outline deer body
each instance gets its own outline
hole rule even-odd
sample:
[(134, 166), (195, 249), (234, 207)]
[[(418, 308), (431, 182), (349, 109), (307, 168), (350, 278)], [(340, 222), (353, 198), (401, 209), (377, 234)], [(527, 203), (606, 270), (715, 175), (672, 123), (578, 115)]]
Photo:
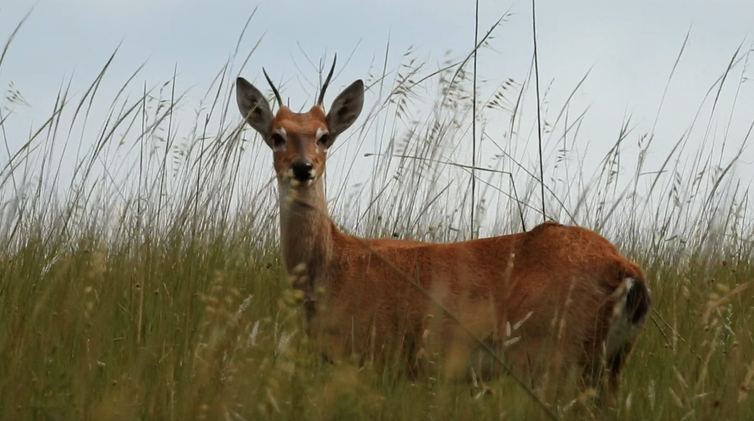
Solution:
[[(538, 381), (549, 372), (575, 367), (581, 370), (586, 386), (595, 386), (603, 371), (607, 371), (610, 391), (616, 390), (620, 371), (643, 325), (651, 300), (641, 269), (621, 255), (614, 245), (591, 230), (552, 223), (541, 224), (528, 232), (456, 243), (441, 244), (385, 239), (360, 239), (341, 233), (328, 215), (323, 180), (327, 147), (358, 118), (363, 102), (363, 82), (355, 82), (336, 98), (328, 115), (321, 104), (332, 70), (317, 103), (308, 113), (295, 113), (283, 106), (276, 88), (271, 85), (281, 107), (273, 118), (266, 99), (255, 87), (240, 77), (237, 82), (238, 106), (248, 122), (272, 148), (279, 189), (281, 244), (284, 267), (295, 287), (304, 290), (308, 333), (315, 347), (331, 361), (353, 354), (384, 360), (391, 357), (405, 363), (411, 372), (421, 372), (433, 355), (444, 357), (446, 375), (453, 377), (463, 375), (479, 354), (480, 340), (497, 351), (517, 374)], [(477, 367), (492, 373), (496, 370), (487, 362)]]

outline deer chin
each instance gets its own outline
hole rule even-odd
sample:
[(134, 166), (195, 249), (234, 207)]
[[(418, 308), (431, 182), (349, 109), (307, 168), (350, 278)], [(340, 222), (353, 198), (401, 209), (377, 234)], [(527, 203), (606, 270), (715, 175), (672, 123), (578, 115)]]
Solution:
[(280, 177), (279, 182), (280, 185), (285, 187), (286, 189), (291, 188), (298, 190), (307, 188), (311, 186), (317, 178), (310, 178), (306, 180), (300, 180), (294, 177), (288, 176), (287, 174), (282, 177)]
[(308, 187), (311, 186), (314, 181), (314, 179), (310, 179), (303, 181), (301, 181), (295, 178), (290, 180), (290, 186), (294, 188)]

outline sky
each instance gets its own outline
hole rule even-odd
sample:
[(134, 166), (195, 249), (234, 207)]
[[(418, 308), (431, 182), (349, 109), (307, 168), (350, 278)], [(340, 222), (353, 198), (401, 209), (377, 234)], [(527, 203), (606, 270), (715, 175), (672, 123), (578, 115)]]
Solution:
[[(406, 50), (427, 62), (427, 73), (441, 66), (447, 54), (454, 59), (464, 56), (474, 45), (474, 2), (438, 0), (329, 1), (224, 1), (132, 0), (124, 3), (96, 0), (14, 0), (0, 4), (0, 43), (4, 43), (26, 14), (30, 15), (11, 43), (0, 69), (0, 89), (7, 91), (11, 85), (21, 93), (29, 105), (4, 105), (8, 117), (5, 136), (9, 151), (16, 151), (28, 138), (28, 134), (48, 117), (60, 88), (70, 80), (73, 92), (83, 92), (116, 48), (120, 48), (101, 88), (102, 106), (94, 110), (92, 120), (105, 118), (109, 101), (139, 65), (146, 63), (133, 86), (135, 96), (144, 84), (154, 86), (172, 78), (175, 71), (177, 84), (192, 98), (200, 98), (224, 64), (231, 58), (246, 21), (252, 16), (234, 63), (235, 71), (260, 86), (262, 65), (282, 86), (283, 96), (290, 98), (293, 108), (309, 106), (316, 89), (317, 71), (315, 63), (338, 54), (339, 66), (330, 97), (356, 79), (380, 72), (387, 56), (387, 70), (395, 72)], [(712, 100), (704, 98), (727, 67), (737, 49), (742, 58), (754, 47), (754, 1), (694, 1), (640, 0), (632, 1), (576, 0), (567, 2), (550, 0), (536, 2), (540, 77), (549, 115), (556, 114), (570, 95), (573, 113), (588, 109), (588, 121), (579, 136), (580, 147), (605, 152), (613, 143), (627, 118), (639, 133), (652, 130), (669, 76), (687, 35), (688, 41), (668, 91), (655, 132), (658, 136), (654, 157), (660, 161), (689, 126), (698, 110), (709, 113)], [(480, 0), (480, 33), (486, 32), (499, 17), (508, 14), (479, 58), (479, 76), (488, 87), (508, 78), (523, 82), (530, 70), (533, 51), (530, 2)], [(721, 96), (711, 130), (713, 140), (725, 136), (738, 146), (754, 118), (754, 82), (737, 83), (753, 73), (741, 63), (731, 73), (731, 82)], [(754, 173), (754, 151), (748, 149), (736, 171), (739, 177), (749, 180)], [(243, 70), (240, 64), (261, 38), (259, 45)], [(3, 148), (0, 165), (8, 161), (8, 151)], [(367, 93), (367, 108), (378, 99)], [(587, 79), (574, 94), (575, 87), (588, 72)], [(366, 145), (362, 152), (374, 151), (374, 145)]]

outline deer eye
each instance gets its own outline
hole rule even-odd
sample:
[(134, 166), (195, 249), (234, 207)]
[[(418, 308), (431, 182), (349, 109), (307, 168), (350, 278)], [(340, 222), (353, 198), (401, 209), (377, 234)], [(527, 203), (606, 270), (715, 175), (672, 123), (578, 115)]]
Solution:
[(281, 134), (277, 133), (273, 133), (271, 136), (271, 140), (274, 147), (280, 147), (284, 145), (285, 144), (285, 140)]
[(330, 141), (330, 136), (328, 133), (324, 133), (317, 139), (318, 144), (326, 148), (329, 147)]

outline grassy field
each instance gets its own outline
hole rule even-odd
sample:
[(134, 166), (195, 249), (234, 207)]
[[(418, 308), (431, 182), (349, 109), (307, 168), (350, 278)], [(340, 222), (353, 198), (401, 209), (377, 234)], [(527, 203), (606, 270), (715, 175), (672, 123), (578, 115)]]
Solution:
[[(296, 298), (281, 267), (277, 242), (276, 197), (270, 181), (269, 152), (249, 131), (242, 131), (230, 83), (236, 73), (227, 72), (212, 85), (210, 98), (193, 127), (175, 128), (170, 119), (181, 107), (172, 81), (137, 98), (113, 97), (107, 122), (87, 122), (84, 112), (97, 91), (99, 78), (77, 98), (62, 90), (49, 120), (38, 126), (1, 169), (2, 217), (0, 224), (0, 418), (10, 420), (53, 419), (134, 419), (321, 420), (335, 419), (436, 420), (546, 419), (547, 411), (508, 376), (483, 384), (448, 384), (431, 377), (413, 381), (395, 371), (357, 365), (354, 360), (328, 365), (309, 349)], [(622, 132), (594, 178), (579, 172), (579, 162), (565, 152), (549, 161), (578, 182), (548, 183), (548, 218), (598, 229), (645, 269), (654, 297), (654, 310), (623, 375), (618, 406), (601, 413), (589, 400), (570, 389), (544, 403), (547, 410), (560, 419), (739, 420), (754, 418), (754, 300), (752, 296), (752, 226), (747, 211), (749, 193), (733, 179), (734, 161), (712, 165), (716, 160), (682, 142), (668, 158), (647, 183), (641, 176), (642, 155), (651, 149), (651, 135)], [(539, 220), (539, 181), (512, 157), (502, 159), (498, 172), (478, 172), (480, 191), (476, 204), (470, 203), (467, 181), (453, 184), (442, 180), (469, 179), (468, 169), (448, 160), (460, 138), (468, 139), (469, 108), (458, 103), (468, 95), (469, 77), (454, 66), (427, 78), (429, 100), (438, 111), (404, 131), (399, 123), (415, 80), (429, 73), (414, 64), (368, 81), (368, 87), (386, 83), (388, 93), (343, 143), (371, 141), (375, 133), (390, 133), (381, 145), (368, 182), (355, 186), (333, 176), (329, 180), (333, 219), (353, 234), (443, 241), (467, 238), (471, 228), (485, 235), (514, 232)], [(523, 108), (498, 106), (531, 88), (524, 82), (493, 92), (477, 118), (511, 121), (511, 135)], [(92, 125), (97, 127), (92, 148), (80, 152), (73, 164), (61, 162), (61, 147), (74, 150)], [(641, 144), (638, 156), (624, 156), (622, 141), (629, 138)], [(479, 210), (475, 227), (468, 223), (472, 204)], [(8, 124), (14, 113), (4, 111), (0, 125)], [(691, 126), (709, 124), (690, 115)], [(746, 139), (725, 139), (736, 147)], [(9, 95), (6, 108), (19, 100)], [(346, 147), (333, 153), (350, 156)]]

